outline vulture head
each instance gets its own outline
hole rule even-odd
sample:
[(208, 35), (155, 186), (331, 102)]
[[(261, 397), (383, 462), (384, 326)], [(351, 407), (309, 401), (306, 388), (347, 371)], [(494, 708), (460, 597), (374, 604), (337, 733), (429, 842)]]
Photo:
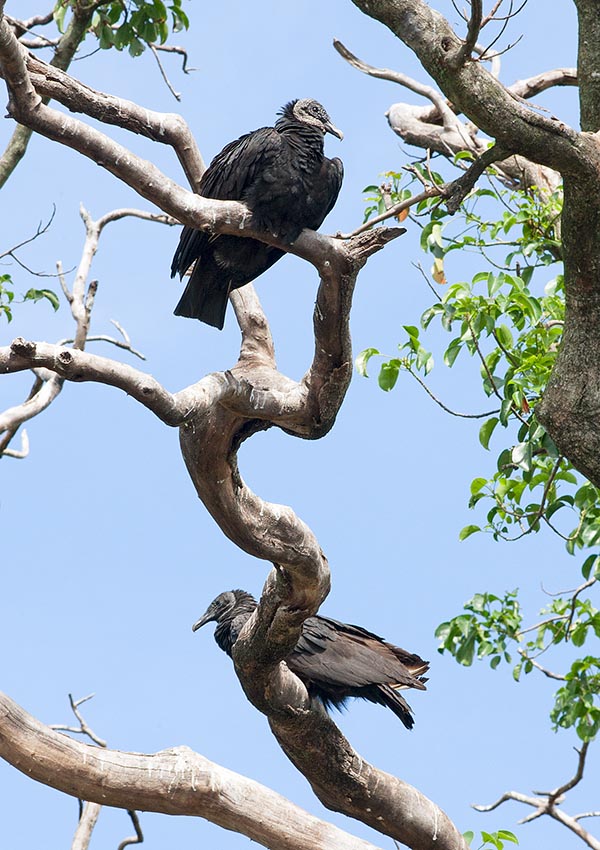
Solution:
[(225, 591), (219, 595), (211, 602), (206, 611), (194, 624), (191, 628), (194, 632), (210, 622), (214, 621), (220, 623), (224, 621), (233, 619), (237, 615), (246, 611), (251, 611), (256, 607), (256, 603), (253, 597), (244, 591), (240, 590)]
[(292, 118), (303, 123), (308, 124), (321, 130), (323, 134), (330, 133), (340, 139), (343, 139), (343, 134), (332, 122), (326, 110), (320, 103), (313, 99), (306, 98), (293, 101), (289, 103), (282, 109), (281, 114), (285, 117)]

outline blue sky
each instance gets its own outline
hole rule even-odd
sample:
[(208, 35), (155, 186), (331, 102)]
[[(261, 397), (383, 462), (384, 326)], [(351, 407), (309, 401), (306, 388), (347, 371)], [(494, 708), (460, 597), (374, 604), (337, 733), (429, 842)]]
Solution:
[[(0, 597), (0, 645), (4, 646), (3, 689), (46, 723), (70, 722), (67, 694), (97, 693), (84, 715), (113, 748), (150, 752), (184, 743), (226, 767), (256, 778), (310, 811), (386, 848), (393, 843), (363, 826), (325, 811), (271, 738), (265, 719), (246, 702), (228, 659), (216, 647), (209, 628), (193, 635), (189, 627), (219, 591), (239, 586), (258, 594), (270, 566), (244, 555), (225, 539), (196, 497), (179, 452), (177, 434), (116, 389), (71, 384), (49, 410), (28, 425), (32, 453), (25, 461), (2, 461), (0, 499), (3, 592)], [(576, 586), (580, 559), (569, 558), (558, 542), (543, 534), (510, 546), (479, 535), (459, 544), (458, 530), (478, 518), (467, 509), (469, 482), (491, 469), (495, 457), (477, 446), (477, 424), (448, 418), (406, 376), (389, 395), (356, 374), (334, 430), (320, 442), (303, 442), (272, 429), (243, 445), (240, 471), (262, 497), (291, 505), (316, 533), (332, 568), (332, 590), (322, 612), (360, 624), (433, 661), (428, 692), (411, 698), (417, 722), (409, 734), (389, 711), (354, 702), (338, 723), (363, 757), (415, 785), (446, 810), (462, 830), (512, 828), (528, 811), (512, 803), (489, 815), (475, 814), (468, 804), (491, 802), (505, 791), (554, 787), (573, 775), (575, 735), (550, 731), (551, 683), (530, 676), (517, 686), (506, 668), (493, 672), (483, 662), (468, 670), (436, 652), (435, 628), (477, 591), (521, 589), (531, 622), (547, 599), (540, 590)], [(339, 201), (322, 230), (350, 230), (363, 220), (363, 187), (408, 161), (413, 153), (390, 132), (383, 114), (392, 102), (419, 100), (394, 84), (367, 78), (345, 64), (330, 45), (336, 36), (365, 61), (427, 79), (411, 53), (380, 25), (364, 16), (347, 0), (246, 3), (224, 0), (218, 4), (187, 4), (192, 30), (174, 40), (187, 46), (195, 72), (183, 78), (176, 60), (164, 62), (183, 102), (175, 103), (148, 54), (138, 60), (103, 52), (72, 66), (72, 73), (91, 85), (162, 111), (180, 111), (189, 123), (208, 162), (233, 137), (274, 121), (276, 110), (293, 97), (315, 97), (325, 105), (345, 139), (326, 138), (327, 153), (343, 157), (346, 175)], [(100, 281), (91, 331), (107, 334), (115, 317), (147, 357), (145, 368), (173, 392), (236, 361), (240, 337), (230, 312), (223, 333), (171, 315), (181, 289), (168, 273), (178, 234), (172, 229), (128, 220), (106, 228), (91, 274)], [(87, 159), (38, 137), (2, 194), (2, 249), (27, 238), (57, 205), (50, 231), (20, 255), (33, 269), (52, 273), (57, 258), (69, 269), (79, 261), (84, 232), (77, 212), (81, 201), (95, 218), (118, 206), (150, 207)], [(416, 324), (430, 297), (414, 262), (430, 262), (419, 251), (417, 227), (409, 224), (409, 232), (371, 260), (359, 278), (351, 324), (355, 353), (370, 345), (393, 355), (403, 324)], [(77, 816), (77, 802), (32, 782), (10, 767), (0, 763), (0, 846), (23, 849), (69, 847)], [(297, 379), (310, 361), (312, 310), (317, 281), (313, 268), (288, 256), (259, 280), (257, 288), (272, 325), (280, 369)], [(507, 84), (551, 67), (576, 64), (575, 6), (531, 0), (500, 42), (522, 41), (503, 58), (502, 78)], [(247, 839), (198, 820), (142, 814), (146, 848), (215, 843), (224, 850), (245, 846)], [(16, 306), (14, 323), (0, 325), (1, 345), (18, 336), (53, 341), (69, 335), (73, 324), (65, 304), (56, 315), (45, 304)], [(455, 409), (476, 412), (488, 407), (476, 389), (477, 367), (467, 364), (451, 374), (440, 364), (431, 376), (432, 386)], [(540, 819), (518, 831), (522, 849), (580, 847), (580, 841), (557, 825)], [(176, 159), (169, 150), (111, 128), (109, 133), (183, 183)], [(124, 812), (104, 811), (91, 847), (114, 847), (131, 829)], [(599, 770), (593, 749), (584, 786), (568, 798), (570, 813), (596, 808)], [(563, 89), (536, 99), (568, 123), (577, 125), (576, 91)], [(23, 375), (3, 378), (0, 388), (0, 409), (21, 401), (31, 382)], [(452, 257), (450, 280), (468, 278), (473, 270), (467, 258)], [(9, 267), (19, 293), (40, 284), (15, 266)], [(8, 1), (9, 15), (40, 11), (33, 3)], [(2, 147), (13, 128), (7, 119), (0, 126)], [(434, 4), (458, 23), (451, 3)], [(97, 344), (89, 348), (110, 357), (119, 353)], [(439, 334), (437, 356), (448, 340)]]

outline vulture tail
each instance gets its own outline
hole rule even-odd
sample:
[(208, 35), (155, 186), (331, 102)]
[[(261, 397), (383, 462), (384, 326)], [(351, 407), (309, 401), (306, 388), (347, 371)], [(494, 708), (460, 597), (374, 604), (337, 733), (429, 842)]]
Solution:
[(409, 730), (413, 728), (414, 722), (412, 714), (412, 710), (406, 701), (397, 690), (386, 684), (380, 684), (378, 689), (381, 699), (381, 703), (392, 710), (395, 715), (399, 718), (405, 727)]
[(181, 298), (174, 311), (174, 315), (190, 318), (194, 318), (221, 330), (224, 324), (229, 292), (229, 285), (224, 286), (223, 273), (215, 267), (213, 276), (209, 272), (214, 271), (203, 264), (202, 271), (194, 269)]

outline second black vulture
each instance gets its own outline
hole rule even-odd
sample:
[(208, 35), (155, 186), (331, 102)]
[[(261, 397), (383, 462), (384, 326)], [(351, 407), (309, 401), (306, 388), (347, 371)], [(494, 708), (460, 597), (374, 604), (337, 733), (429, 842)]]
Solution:
[[(332, 123), (324, 107), (313, 99), (293, 100), (284, 106), (274, 127), (264, 127), (251, 132), (228, 144), (213, 160), (201, 179), (199, 194), (207, 198), (241, 201), (251, 210), (253, 226), (269, 232), (287, 244), (291, 244), (304, 228), (317, 230), (336, 202), (343, 178), (343, 166), (340, 158), (329, 159), (324, 156), (324, 135), (329, 132), (341, 139), (343, 135)], [(223, 327), (229, 292), (254, 280), (284, 255), (284, 251), (253, 239), (225, 235), (217, 236), (185, 226), (171, 265), (171, 277), (184, 275), (195, 262), (193, 271), (175, 311), (175, 315), (198, 319), (219, 329)]]
[[(413, 727), (412, 709), (398, 691), (408, 688), (425, 690), (425, 674), (430, 665), (421, 658), (387, 642), (380, 637), (358, 626), (347, 624), (323, 616), (313, 616), (304, 621), (300, 637), (293, 651), (285, 660), (288, 667), (302, 680), (311, 696), (319, 699), (325, 707), (341, 708), (348, 697), (356, 697), (389, 707), (409, 730)], [(255, 599), (242, 589), (223, 592), (213, 600), (204, 614), (192, 627), (194, 632), (210, 621), (216, 621), (215, 639), (220, 648), (231, 656), (233, 647), (243, 627), (257, 606)]]

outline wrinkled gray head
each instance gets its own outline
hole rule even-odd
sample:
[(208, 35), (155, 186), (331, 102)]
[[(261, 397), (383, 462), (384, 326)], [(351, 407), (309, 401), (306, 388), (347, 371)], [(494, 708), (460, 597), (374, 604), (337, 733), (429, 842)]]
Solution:
[(241, 613), (252, 610), (256, 605), (254, 598), (249, 594), (242, 590), (233, 590), (221, 593), (211, 602), (206, 611), (192, 626), (192, 630), (195, 631), (210, 622), (215, 621), (219, 624), (225, 620), (229, 620)]
[(313, 99), (306, 98), (292, 101), (284, 106), (280, 113), (285, 117), (292, 118), (303, 123), (313, 126), (321, 130), (323, 134), (330, 133), (343, 140), (343, 133), (337, 128), (333, 124), (326, 110), (320, 103)]

